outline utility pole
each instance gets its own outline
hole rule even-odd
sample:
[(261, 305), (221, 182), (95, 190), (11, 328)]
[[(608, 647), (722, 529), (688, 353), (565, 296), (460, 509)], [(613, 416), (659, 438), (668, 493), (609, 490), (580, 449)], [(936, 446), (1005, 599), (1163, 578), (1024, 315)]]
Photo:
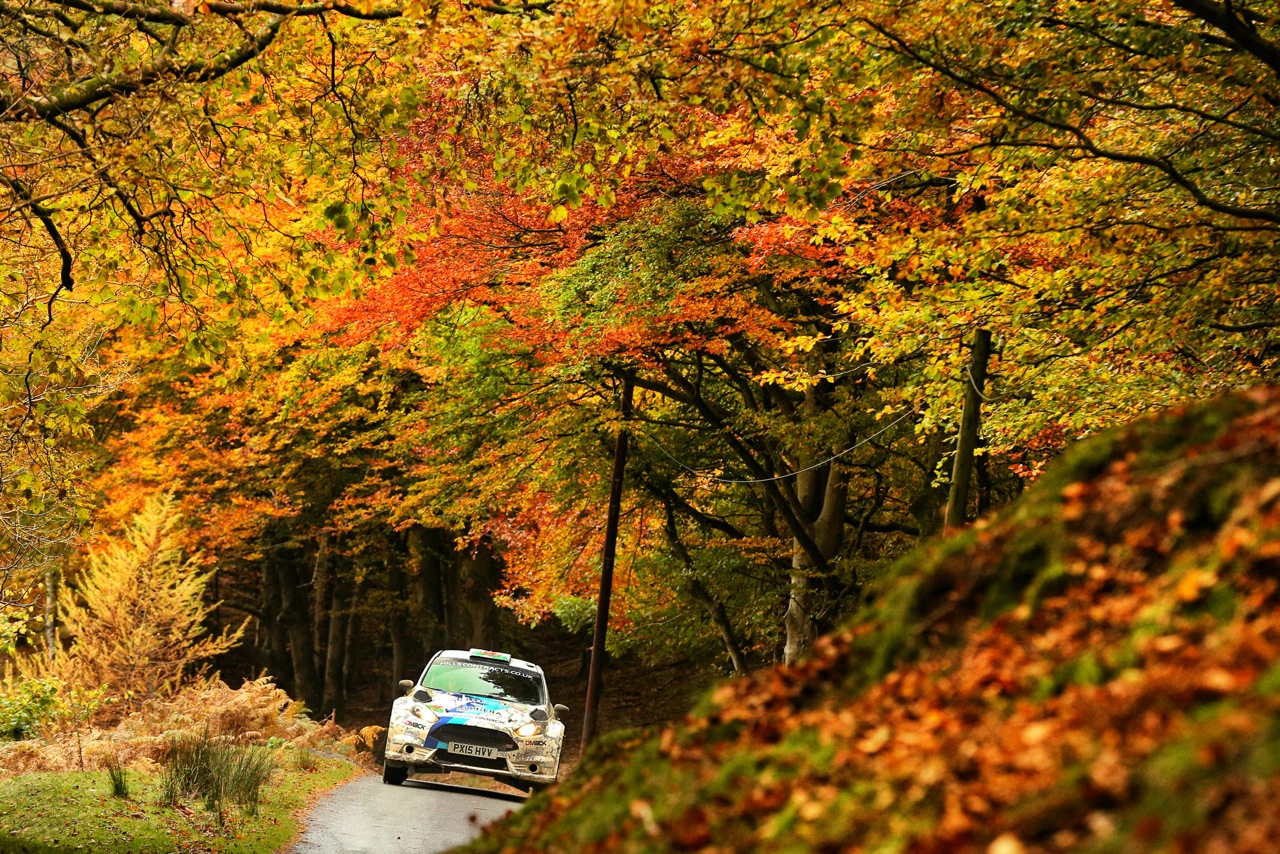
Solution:
[(954, 530), (965, 525), (969, 483), (972, 472), (980, 425), (980, 413), (991, 350), (992, 334), (988, 329), (978, 329), (975, 333), (970, 362), (967, 371), (964, 403), (944, 523), (944, 530)]
[(581, 746), (583, 755), (595, 737), (602, 684), (602, 676), (609, 616), (624, 476), (628, 447), (628, 423), (632, 414), (633, 383), (628, 372), (623, 377), (621, 411), (622, 421), (616, 439), (602, 558), (600, 583), (590, 662)]

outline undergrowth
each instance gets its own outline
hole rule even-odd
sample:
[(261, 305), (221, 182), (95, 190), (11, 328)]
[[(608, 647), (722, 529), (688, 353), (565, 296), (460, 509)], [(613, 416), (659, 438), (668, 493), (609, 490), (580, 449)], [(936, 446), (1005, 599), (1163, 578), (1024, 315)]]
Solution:
[(221, 820), (225, 804), (236, 804), (248, 815), (256, 814), (262, 789), (276, 767), (272, 753), (264, 748), (234, 746), (225, 741), (210, 738), (207, 731), (198, 736), (182, 734), (172, 738), (162, 759), (162, 799), (168, 803), (175, 803), (184, 796), (202, 798), (206, 810)]

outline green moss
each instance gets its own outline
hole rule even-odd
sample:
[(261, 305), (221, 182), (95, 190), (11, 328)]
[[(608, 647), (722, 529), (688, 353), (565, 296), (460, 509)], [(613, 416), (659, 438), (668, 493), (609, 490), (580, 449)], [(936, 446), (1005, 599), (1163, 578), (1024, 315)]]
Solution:
[(1075, 659), (1062, 663), (1049, 675), (1041, 679), (1032, 691), (1032, 699), (1038, 702), (1042, 702), (1060, 693), (1070, 685), (1096, 686), (1103, 684), (1111, 678), (1115, 672), (1129, 665), (1121, 661), (1103, 663), (1095, 651), (1090, 650)]
[(872, 684), (893, 668), (900, 654), (908, 645), (917, 616), (921, 579), (910, 578), (898, 583), (887, 595), (882, 606), (876, 609), (877, 632), (870, 640), (871, 650), (865, 666), (851, 674), (851, 684), (860, 689)]
[(1196, 603), (1196, 609), (1210, 615), (1219, 623), (1227, 623), (1232, 619), (1239, 604), (1239, 596), (1233, 588), (1220, 584), (1211, 588), (1203, 598)]
[(1199, 746), (1190, 740), (1183, 740), (1166, 745), (1153, 754), (1148, 760), (1143, 771), (1143, 776), (1148, 785), (1157, 787), (1171, 784), (1175, 785), (1196, 770), (1200, 764), (1198, 756)]
[(1145, 469), (1163, 466), (1181, 455), (1189, 448), (1210, 444), (1225, 435), (1237, 418), (1251, 410), (1255, 404), (1245, 398), (1230, 396), (1188, 407), (1181, 415), (1173, 417), (1165, 414), (1158, 418), (1139, 422), (1128, 430), (1131, 434), (1130, 444), (1137, 450), (1136, 467)]
[[(1060, 494), (1065, 487), (1073, 483), (1091, 479), (1103, 472), (1116, 456), (1116, 449), (1123, 437), (1123, 433), (1112, 431), (1071, 446), (1046, 471), (1035, 487), (1035, 491), (1024, 498), (1025, 502), (1061, 502)], [(1023, 509), (1028, 509), (1025, 503)]]
[(1272, 717), (1270, 724), (1261, 737), (1257, 745), (1248, 755), (1245, 759), (1245, 766), (1251, 775), (1263, 779), (1280, 774), (1280, 718)]
[(1216, 467), (1213, 473), (1212, 485), (1205, 492), (1203, 519), (1200, 523), (1207, 528), (1217, 528), (1231, 516), (1239, 502), (1240, 497), (1254, 480), (1255, 474), (1246, 466), (1238, 466), (1234, 470), (1224, 467)]
[(1064, 592), (1072, 581), (1072, 577), (1067, 573), (1064, 565), (1056, 558), (1047, 562), (1028, 587), (1023, 601), (1034, 610), (1046, 599)]
[(1276, 661), (1256, 682), (1253, 689), (1258, 693), (1264, 696), (1272, 696), (1280, 694), (1280, 661)]
[(1042, 531), (1029, 530), (1010, 541), (1006, 555), (987, 583), (985, 592), (978, 610), (979, 616), (989, 620), (1012, 609), (1022, 602), (1035, 586), (1034, 582), (1044, 574), (1045, 570), (1060, 563), (1056, 556), (1059, 550), (1056, 543), (1051, 543)]

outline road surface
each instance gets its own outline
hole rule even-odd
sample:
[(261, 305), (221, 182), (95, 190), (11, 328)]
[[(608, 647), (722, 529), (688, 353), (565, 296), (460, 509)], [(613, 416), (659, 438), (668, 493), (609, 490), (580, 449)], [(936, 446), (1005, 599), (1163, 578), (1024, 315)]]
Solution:
[(383, 784), (379, 776), (367, 775), (358, 778), (323, 797), (307, 817), (305, 832), (289, 854), (435, 854), (474, 839), (483, 827), (518, 807), (524, 800), (523, 796), (410, 779), (398, 787)]

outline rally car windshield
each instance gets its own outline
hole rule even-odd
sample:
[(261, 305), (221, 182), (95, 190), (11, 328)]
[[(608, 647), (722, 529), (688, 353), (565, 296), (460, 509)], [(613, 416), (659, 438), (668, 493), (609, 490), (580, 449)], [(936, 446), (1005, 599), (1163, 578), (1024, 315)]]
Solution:
[(537, 674), (498, 664), (450, 659), (444, 659), (435, 662), (428, 668), (421, 681), (424, 686), (433, 690), (493, 698), (505, 701), (531, 705), (543, 704), (545, 695), (541, 677)]

